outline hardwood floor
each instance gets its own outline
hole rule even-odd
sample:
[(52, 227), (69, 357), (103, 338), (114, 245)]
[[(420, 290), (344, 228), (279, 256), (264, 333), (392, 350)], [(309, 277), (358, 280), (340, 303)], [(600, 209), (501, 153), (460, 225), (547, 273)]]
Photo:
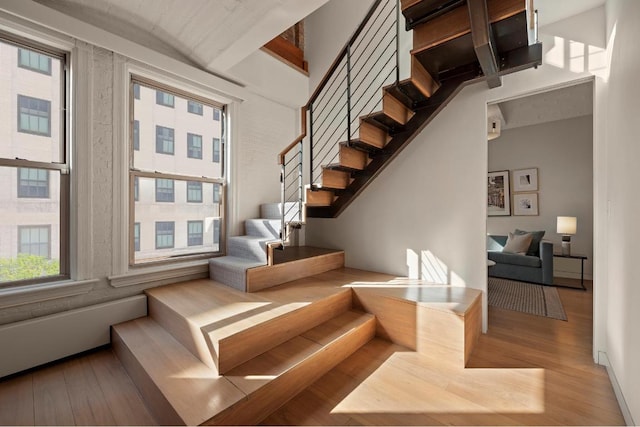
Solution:
[[(489, 309), (490, 331), (481, 337), (465, 370), (436, 354), (424, 356), (380, 339), (373, 340), (265, 420), (264, 424), (293, 425), (424, 425), (429, 424), (490, 425), (620, 425), (624, 423), (605, 369), (594, 364), (591, 357), (592, 292), (558, 288), (568, 318), (566, 322), (493, 308)], [(156, 423), (143, 404), (136, 388), (109, 347), (0, 381), (0, 425), (151, 425)]]

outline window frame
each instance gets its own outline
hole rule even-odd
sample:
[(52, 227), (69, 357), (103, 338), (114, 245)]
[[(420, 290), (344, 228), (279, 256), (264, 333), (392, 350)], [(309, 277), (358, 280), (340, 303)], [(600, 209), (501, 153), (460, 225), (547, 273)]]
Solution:
[[(59, 120), (58, 133), (60, 149), (56, 160), (47, 161), (31, 160), (19, 158), (0, 158), (0, 167), (10, 167), (16, 169), (16, 175), (21, 168), (43, 169), (48, 171), (49, 186), (51, 182), (51, 172), (59, 173), (59, 250), (59, 274), (12, 281), (2, 282), (1, 287), (14, 287), (63, 281), (71, 279), (70, 262), (70, 251), (71, 237), (70, 233), (71, 199), (71, 176), (70, 163), (71, 149), (70, 126), (71, 84), (70, 73), (71, 55), (69, 51), (57, 48), (38, 42), (27, 37), (22, 37), (1, 31), (0, 36), (0, 41), (4, 43), (45, 55), (60, 61), (60, 102), (56, 106), (49, 100), (49, 128), (48, 137), (52, 137), (52, 117), (54, 109), (59, 108)], [(49, 249), (50, 259), (53, 249), (50, 229), (49, 240)], [(20, 111), (19, 102), (16, 101), (16, 115), (19, 121)], [(19, 131), (19, 122), (16, 132), (45, 136), (41, 133), (34, 133)], [(15, 64), (19, 68), (28, 69), (19, 65), (19, 58)], [(51, 61), (51, 74), (53, 74), (53, 61)], [(51, 196), (51, 188), (49, 188), (49, 199)]]
[[(129, 245), (128, 268), (133, 269), (139, 269), (187, 261), (208, 259), (224, 255), (226, 246), (227, 211), (227, 188), (226, 155), (222, 150), (220, 154), (221, 176), (216, 178), (167, 173), (157, 171), (139, 170), (134, 167), (134, 151), (132, 146), (134, 111), (134, 102), (133, 85), (137, 84), (155, 90), (159, 90), (187, 100), (193, 100), (206, 106), (220, 110), (221, 144), (228, 139), (228, 131), (226, 111), (227, 107), (225, 104), (197, 94), (196, 89), (192, 92), (183, 90), (161, 83), (162, 77), (158, 76), (151, 78), (141, 76), (134, 71), (129, 71), (129, 102), (129, 148), (128, 152), (129, 164), (128, 172), (129, 204), (129, 218), (128, 235)], [(176, 255), (161, 259), (136, 261), (135, 256), (133, 237), (133, 230), (135, 219), (135, 210), (133, 198), (134, 180), (136, 178), (164, 178), (176, 181), (198, 181), (204, 183), (218, 184), (220, 189), (219, 215), (216, 219), (219, 229), (219, 239), (214, 243), (219, 246), (217, 252), (204, 247), (202, 251)], [(204, 137), (203, 139), (203, 159), (204, 157)], [(174, 229), (174, 247), (175, 245), (175, 227)]]

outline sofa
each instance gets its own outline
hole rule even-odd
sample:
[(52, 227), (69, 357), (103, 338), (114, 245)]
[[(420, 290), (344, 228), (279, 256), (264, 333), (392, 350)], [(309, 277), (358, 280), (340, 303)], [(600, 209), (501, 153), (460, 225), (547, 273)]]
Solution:
[[(488, 259), (496, 263), (495, 265), (488, 267), (488, 276), (547, 285), (553, 285), (553, 243), (541, 240), (542, 236), (545, 232), (537, 232), (540, 238), (534, 238), (526, 254), (509, 253), (502, 251), (507, 242), (508, 236), (498, 235), (487, 235), (487, 245)], [(516, 232), (525, 233), (524, 231), (516, 230)]]

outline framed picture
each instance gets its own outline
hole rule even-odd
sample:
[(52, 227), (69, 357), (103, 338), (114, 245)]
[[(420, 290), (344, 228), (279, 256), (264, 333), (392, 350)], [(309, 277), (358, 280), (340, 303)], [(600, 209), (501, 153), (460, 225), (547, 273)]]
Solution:
[(538, 174), (537, 168), (528, 168), (530, 169), (525, 169), (513, 171), (513, 186), (514, 192), (519, 192), (538, 191)]
[(523, 215), (534, 216), (539, 214), (538, 209), (538, 193), (526, 193), (524, 194), (514, 194), (513, 199), (514, 211), (514, 215)]
[(487, 200), (488, 206), (488, 216), (510, 216), (510, 188), (509, 171), (488, 172), (488, 196)]

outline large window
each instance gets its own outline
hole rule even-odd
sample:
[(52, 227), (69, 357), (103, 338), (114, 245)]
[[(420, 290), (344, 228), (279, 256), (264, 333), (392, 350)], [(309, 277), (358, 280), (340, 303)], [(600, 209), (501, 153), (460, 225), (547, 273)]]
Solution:
[(18, 95), (18, 131), (28, 133), (50, 137), (51, 135), (51, 101), (22, 95)]
[[(176, 261), (188, 257), (210, 257), (221, 252), (224, 241), (221, 234), (224, 227), (224, 178), (223, 173), (225, 136), (223, 131), (224, 105), (199, 94), (192, 94), (141, 78), (133, 76), (130, 95), (134, 111), (131, 118), (130, 168), (132, 213), (129, 224), (130, 253), (129, 258), (132, 265), (147, 263)], [(156, 138), (150, 140), (144, 133), (137, 139), (134, 131), (145, 132), (146, 129), (156, 130)], [(211, 143), (214, 139), (219, 141), (215, 152)], [(215, 110), (221, 120), (211, 120)], [(214, 154), (218, 161), (212, 163)], [(140, 97), (136, 98), (136, 86)], [(175, 108), (165, 108), (169, 104)]]
[(34, 42), (2, 35), (0, 39), (0, 57), (3, 58), (0, 75), (0, 140), (0, 250), (0, 286), (29, 284), (69, 278), (68, 246), (70, 173), (66, 129), (70, 128), (66, 122), (67, 77), (65, 73), (66, 54)]

